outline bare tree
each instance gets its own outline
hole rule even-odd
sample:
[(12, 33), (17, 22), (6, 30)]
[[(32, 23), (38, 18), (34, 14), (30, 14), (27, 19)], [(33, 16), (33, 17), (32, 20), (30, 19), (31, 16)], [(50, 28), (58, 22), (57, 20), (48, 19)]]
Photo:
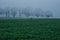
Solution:
[(32, 8), (30, 7), (28, 7), (22, 10), (23, 14), (27, 17), (31, 16), (32, 10)]
[(19, 12), (19, 16), (21, 16), (22, 12), (22, 9), (19, 9), (18, 12)]
[(7, 18), (9, 18), (10, 14), (10, 8), (6, 8), (5, 7), (4, 12)]
[(35, 14), (36, 18), (37, 17), (41, 16), (39, 14)]
[(45, 17), (45, 12), (41, 10), (40, 16), (43, 17)]
[(0, 15), (2, 15), (4, 11), (1, 7), (0, 10)]
[(34, 11), (34, 15), (37, 17), (39, 17), (41, 14), (41, 9), (40, 8), (36, 8)]
[(17, 9), (16, 8), (12, 8), (11, 10), (11, 14), (13, 17), (14, 19), (17, 13)]
[(0, 16), (3, 17), (4, 17), (4, 9), (0, 8)]
[(50, 11), (46, 11), (46, 14), (45, 14), (47, 18), (52, 17), (53, 17), (53, 13)]

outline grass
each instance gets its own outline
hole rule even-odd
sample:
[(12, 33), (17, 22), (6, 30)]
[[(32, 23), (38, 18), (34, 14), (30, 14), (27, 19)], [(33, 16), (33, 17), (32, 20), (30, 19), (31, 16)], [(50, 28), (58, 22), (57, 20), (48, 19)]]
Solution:
[(6, 19), (8, 20), (4, 19), (6, 20), (1, 19), (0, 22), (0, 40), (60, 40), (60, 19)]

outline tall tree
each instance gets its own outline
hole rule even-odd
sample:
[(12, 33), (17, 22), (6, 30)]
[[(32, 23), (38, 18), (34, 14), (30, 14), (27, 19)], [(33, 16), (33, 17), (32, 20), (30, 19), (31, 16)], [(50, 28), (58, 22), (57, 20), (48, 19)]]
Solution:
[(52, 17), (53, 17), (53, 13), (50, 11), (46, 11), (46, 15), (45, 13), (46, 17), (49, 17), (47, 18)]
[(4, 9), (0, 8), (0, 16), (3, 17), (4, 17)]
[(21, 16), (22, 12), (22, 9), (19, 9), (18, 12), (19, 12), (19, 16)]
[(25, 8), (22, 10), (23, 14), (27, 17), (31, 16), (32, 10), (32, 8), (30, 7), (26, 7), (28, 8)]
[(10, 8), (6, 8), (5, 7), (4, 12), (7, 18), (9, 18), (10, 14)]
[(12, 8), (11, 10), (11, 14), (13, 17), (14, 19), (17, 13), (17, 9), (16, 8)]
[(37, 17), (39, 17), (41, 14), (41, 9), (40, 8), (36, 8), (34, 11), (34, 15)]
[(3, 14), (4, 11), (1, 7), (0, 10), (0, 15)]

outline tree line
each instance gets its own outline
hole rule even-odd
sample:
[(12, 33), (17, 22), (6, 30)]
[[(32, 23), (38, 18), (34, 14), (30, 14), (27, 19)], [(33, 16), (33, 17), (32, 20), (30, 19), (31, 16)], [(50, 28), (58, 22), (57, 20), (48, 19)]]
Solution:
[(10, 18), (10, 16), (13, 18), (15, 18), (17, 14), (19, 14), (19, 18), (23, 13), (26, 17), (34, 16), (38, 18), (41, 17), (45, 17), (50, 18), (48, 17), (53, 17), (53, 12), (49, 10), (48, 11), (44, 11), (40, 9), (42, 8), (36, 8), (34, 9), (30, 7), (26, 7), (28, 8), (3, 8), (5, 9), (1, 8), (0, 9), (0, 16), (3, 15), (1, 16), (5, 16), (5, 18)]

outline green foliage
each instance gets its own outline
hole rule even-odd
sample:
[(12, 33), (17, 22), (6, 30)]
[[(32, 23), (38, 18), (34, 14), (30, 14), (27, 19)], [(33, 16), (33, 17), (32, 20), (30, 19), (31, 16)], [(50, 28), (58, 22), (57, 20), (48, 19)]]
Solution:
[(0, 20), (0, 40), (60, 40), (60, 19), (12, 19), (10, 20)]

